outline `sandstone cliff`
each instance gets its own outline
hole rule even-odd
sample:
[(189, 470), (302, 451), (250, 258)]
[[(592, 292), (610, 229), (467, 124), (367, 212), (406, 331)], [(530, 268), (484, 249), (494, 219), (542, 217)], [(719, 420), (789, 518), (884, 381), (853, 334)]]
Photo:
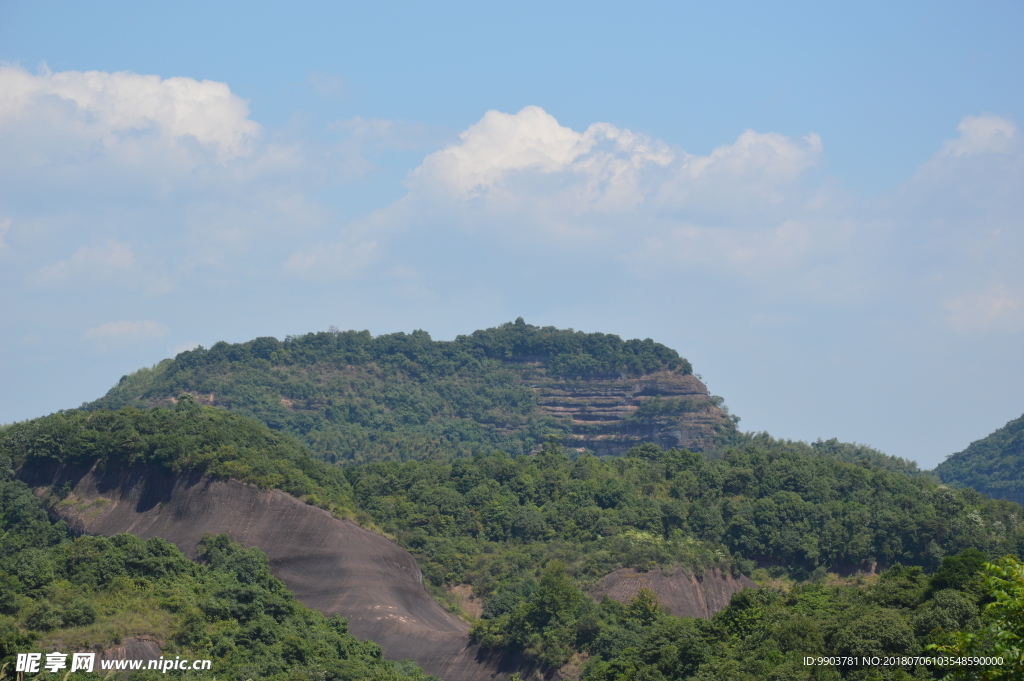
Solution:
[(53, 509), (78, 532), (106, 535), (129, 532), (144, 538), (160, 537), (171, 541), (192, 559), (203, 533), (226, 533), (244, 545), (257, 546), (267, 554), (272, 569), (301, 602), (326, 614), (339, 613), (348, 619), (350, 631), (359, 638), (376, 640), (390, 659), (413, 659), (427, 672), (448, 681), (485, 681), (504, 679), (518, 671), (524, 679), (544, 679), (539, 668), (521, 655), (492, 653), (469, 643), (467, 624), (444, 610), (427, 592), (414, 557), (392, 542), (279, 491), (265, 491), (234, 481), (217, 481), (197, 475), (170, 476), (148, 468), (104, 472), (56, 468), (23, 470), (19, 476), (41, 493), (53, 486), (70, 485), (71, 493)]
[(699, 617), (707, 619), (728, 605), (733, 594), (747, 588), (757, 588), (757, 584), (744, 575), (736, 578), (716, 570), (709, 571), (700, 577), (688, 574), (679, 569), (667, 576), (660, 569), (641, 573), (631, 568), (613, 571), (590, 594), (598, 601), (606, 594), (617, 601), (626, 603), (635, 598), (640, 589), (645, 587), (653, 591), (660, 603), (668, 608), (672, 615), (680, 617)]
[(637, 377), (624, 377), (618, 374), (584, 379), (569, 379), (548, 376), (538, 363), (534, 370), (522, 371), (523, 381), (535, 390), (540, 408), (546, 414), (562, 420), (570, 429), (573, 438), (564, 440), (566, 445), (590, 449), (599, 455), (620, 455), (634, 445), (651, 442), (665, 448), (687, 448), (693, 451), (706, 451), (714, 448), (720, 439), (720, 431), (733, 425), (727, 413), (719, 407), (719, 400), (710, 395), (706, 387), (696, 376), (675, 371), (662, 371)]

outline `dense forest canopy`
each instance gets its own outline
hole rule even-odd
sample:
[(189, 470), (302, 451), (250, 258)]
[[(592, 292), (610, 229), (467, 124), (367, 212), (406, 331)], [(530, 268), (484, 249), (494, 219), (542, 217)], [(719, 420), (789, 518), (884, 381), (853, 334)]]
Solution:
[(774, 438), (767, 433), (741, 433), (731, 439), (729, 445), (734, 448), (739, 448), (752, 446), (761, 450), (779, 450), (814, 456), (821, 456), (857, 464), (866, 464), (872, 467), (913, 475), (931, 475), (920, 469), (916, 462), (899, 457), (888, 455), (872, 447), (862, 444), (840, 442), (836, 437), (825, 440), (820, 439), (812, 443)]
[(950, 484), (968, 486), (992, 495), (1009, 498), (1019, 501), (1024, 500), (1024, 415), (1009, 422), (986, 437), (972, 443), (964, 451), (953, 454), (935, 468), (935, 472), (942, 480)]
[(620, 567), (652, 568), (679, 564), (696, 573), (715, 566), (747, 573), (761, 566), (773, 574), (804, 578), (813, 573), (846, 572), (901, 563), (935, 570), (943, 557), (972, 547), (996, 554), (1024, 551), (1024, 526), (1019, 505), (990, 499), (969, 489), (952, 490), (933, 479), (784, 450), (733, 449), (718, 459), (645, 445), (618, 459), (600, 460), (586, 454), (572, 460), (554, 443), (535, 456), (511, 458), (497, 452), (444, 464), (434, 462), (380, 463), (345, 467), (358, 507), (420, 556), (426, 575), (436, 584), (472, 583), (481, 594), (494, 594), (540, 564), (558, 558), (584, 583)]
[(537, 374), (585, 380), (597, 376), (637, 376), (663, 370), (690, 375), (693, 367), (674, 350), (650, 340), (623, 340), (614, 335), (533, 326), (519, 320), (448, 341), (435, 341), (424, 331), (373, 336), (367, 331), (327, 331), (279, 339), (262, 337), (239, 345), (220, 342), (207, 349), (201, 347), (125, 377), (102, 398), (86, 408), (146, 407), (163, 403), (185, 391), (209, 397), (218, 405), (259, 419), (272, 428), (298, 436), (319, 457), (329, 461), (448, 458), (498, 449), (515, 454), (531, 451), (552, 434), (566, 434), (567, 425), (539, 410), (535, 392), (522, 381)]

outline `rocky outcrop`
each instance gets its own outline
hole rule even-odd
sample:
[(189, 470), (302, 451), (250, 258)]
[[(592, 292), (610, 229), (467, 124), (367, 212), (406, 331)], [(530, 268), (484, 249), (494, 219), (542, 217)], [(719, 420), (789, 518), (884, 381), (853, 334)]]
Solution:
[(150, 660), (159, 659), (163, 654), (160, 642), (153, 638), (141, 637), (130, 637), (124, 639), (121, 644), (102, 650), (98, 657), (105, 660)]
[(225, 533), (244, 545), (257, 546), (267, 554), (273, 571), (303, 603), (326, 614), (339, 613), (348, 619), (351, 633), (362, 640), (371, 639), (381, 645), (387, 658), (415, 660), (426, 672), (448, 681), (486, 681), (506, 679), (515, 671), (525, 679), (542, 679), (541, 669), (521, 655), (490, 652), (469, 643), (468, 624), (447, 612), (428, 594), (415, 558), (393, 542), (276, 490), (266, 491), (234, 481), (218, 481), (198, 475), (173, 476), (148, 468), (102, 472), (63, 468), (23, 470), (18, 475), (41, 494), (54, 487), (69, 486), (72, 492), (53, 509), (77, 531), (108, 536), (122, 532), (167, 539), (193, 559), (203, 533)]
[(535, 370), (523, 372), (524, 382), (537, 392), (539, 405), (543, 412), (567, 423), (573, 436), (565, 445), (594, 450), (597, 455), (619, 455), (637, 444), (652, 442), (664, 448), (687, 448), (693, 451), (706, 451), (716, 447), (721, 429), (734, 426), (729, 416), (696, 376), (675, 371), (663, 371), (638, 377), (624, 377), (617, 374), (580, 379), (550, 377), (538, 364)]
[(699, 617), (707, 619), (728, 605), (733, 594), (747, 588), (757, 588), (757, 584), (746, 576), (734, 577), (717, 570), (708, 571), (701, 578), (688, 574), (677, 568), (673, 574), (665, 575), (660, 569), (642, 573), (630, 568), (615, 571), (604, 577), (598, 587), (590, 593), (598, 601), (606, 594), (617, 601), (628, 603), (645, 587), (653, 591), (660, 603), (668, 608), (672, 615), (682, 617)]

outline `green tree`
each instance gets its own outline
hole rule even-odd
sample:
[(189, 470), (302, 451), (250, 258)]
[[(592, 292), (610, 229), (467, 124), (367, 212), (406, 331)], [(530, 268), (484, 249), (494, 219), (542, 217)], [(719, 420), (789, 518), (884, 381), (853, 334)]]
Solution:
[(977, 631), (962, 631), (956, 633), (952, 644), (927, 646), (946, 655), (957, 656), (1002, 657), (1002, 664), (981, 668), (960, 669), (954, 673), (953, 678), (962, 679), (981, 679), (985, 681), (1019, 681), (1024, 678), (1024, 563), (1010, 555), (998, 561), (983, 565), (986, 572), (984, 581), (987, 593), (994, 600), (983, 607), (983, 626)]

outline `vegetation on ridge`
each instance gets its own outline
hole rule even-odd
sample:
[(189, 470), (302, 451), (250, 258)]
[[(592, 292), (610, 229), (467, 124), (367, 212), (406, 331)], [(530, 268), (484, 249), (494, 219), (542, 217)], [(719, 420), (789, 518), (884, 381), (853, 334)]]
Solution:
[(368, 331), (320, 332), (285, 339), (259, 338), (239, 345), (220, 342), (207, 349), (201, 347), (124, 377), (103, 397), (86, 408), (149, 407), (165, 403), (182, 392), (192, 392), (214, 404), (255, 418), (304, 441), (319, 459), (335, 462), (454, 458), (499, 449), (514, 455), (531, 452), (549, 436), (567, 433), (567, 423), (542, 413), (534, 390), (523, 381), (546, 377), (585, 379), (610, 375), (637, 376), (663, 370), (691, 374), (692, 365), (670, 348), (649, 340), (621, 340), (618, 336), (529, 325), (521, 320), (446, 341), (434, 341), (424, 330), (371, 337)]
[(942, 480), (950, 484), (968, 486), (994, 496), (1024, 500), (1024, 415), (1009, 422), (986, 437), (972, 443), (963, 451), (951, 455), (936, 467), (935, 472)]
[(269, 429), (252, 419), (230, 412), (199, 405), (191, 395), (184, 394), (175, 406), (143, 410), (128, 407), (117, 411), (99, 410), (93, 411), (71, 410), (12, 425), (0, 432), (0, 456), (6, 456), (15, 467), (38, 467), (59, 463), (88, 469), (97, 464), (101, 468), (125, 469), (134, 466), (147, 466), (166, 473), (193, 471), (223, 479), (231, 478), (267, 489), (278, 489), (343, 516), (352, 514), (351, 489), (341, 469), (312, 458), (304, 446), (292, 438)]

